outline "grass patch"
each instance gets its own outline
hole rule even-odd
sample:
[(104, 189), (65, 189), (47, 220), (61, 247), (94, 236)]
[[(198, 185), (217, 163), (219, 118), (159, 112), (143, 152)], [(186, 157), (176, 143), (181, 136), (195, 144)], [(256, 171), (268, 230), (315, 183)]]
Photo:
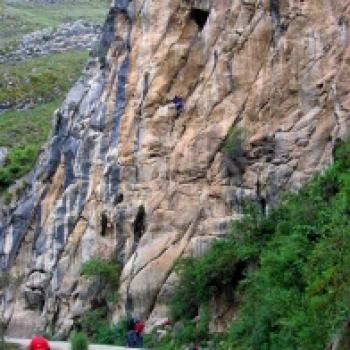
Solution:
[(0, 42), (3, 41), (3, 48), (13, 44), (22, 35), (29, 32), (42, 29), (48, 27), (55, 27), (63, 22), (72, 21), (80, 19), (91, 22), (98, 23), (103, 23), (109, 6), (110, 2), (106, 0), (92, 0), (61, 1), (56, 4), (46, 4), (37, 0), (29, 2), (19, 1), (13, 1), (10, 3), (6, 3), (5, 0), (0, 0)]
[(21, 147), (32, 144), (42, 144), (47, 138), (50, 129), (53, 112), (58, 108), (62, 100), (56, 99), (48, 103), (40, 105), (34, 108), (22, 111), (9, 111), (0, 115), (0, 146), (6, 147), (12, 149), (12, 148)]
[(5, 113), (0, 116), (0, 145), (10, 149), (7, 159), (4, 165), (0, 170), (0, 191), (3, 191), (16, 180), (30, 171), (35, 163), (38, 153), (42, 145), (46, 141), (51, 125), (52, 117), (54, 110), (58, 108), (61, 102), (60, 100), (56, 100), (25, 111), (10, 111)]
[(88, 56), (87, 50), (79, 50), (70, 52), (51, 55), (43, 57), (30, 59), (23, 62), (0, 65), (0, 103), (7, 101), (12, 103), (30, 101), (39, 102), (48, 101), (58, 96), (63, 96), (68, 90), (81, 73), (82, 67)]
[(279, 207), (273, 210), (268, 217), (262, 216), (257, 208), (249, 206), (246, 214), (241, 221), (235, 221), (225, 239), (216, 241), (205, 255), (197, 259), (188, 259), (179, 263), (178, 270), (180, 279), (170, 304), (171, 317), (180, 325), (182, 330), (178, 336), (179, 326), (174, 330), (164, 348), (171, 349), (180, 349), (181, 345), (209, 339), (208, 333), (202, 331), (206, 323), (206, 318), (203, 307), (213, 298), (219, 295), (225, 296), (230, 304), (240, 299), (240, 309), (228, 332), (221, 339), (221, 345), (217, 345), (216, 349), (255, 350), (276, 350), (285, 349), (322, 350), (326, 348), (348, 323), (350, 312), (350, 271), (349, 267), (350, 255), (350, 141), (337, 148), (335, 164), (323, 174), (316, 177), (298, 193), (285, 196)]
[(21, 348), (20, 344), (19, 346), (18, 344), (5, 342), (6, 343), (0, 344), (0, 350), (20, 350)]

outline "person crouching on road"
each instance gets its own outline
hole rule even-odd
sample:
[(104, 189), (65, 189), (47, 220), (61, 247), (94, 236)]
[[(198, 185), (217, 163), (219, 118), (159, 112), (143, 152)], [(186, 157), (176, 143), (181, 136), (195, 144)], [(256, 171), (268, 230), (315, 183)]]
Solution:
[(48, 342), (44, 337), (40, 336), (33, 336), (31, 340), (29, 345), (28, 350), (50, 350), (50, 347)]

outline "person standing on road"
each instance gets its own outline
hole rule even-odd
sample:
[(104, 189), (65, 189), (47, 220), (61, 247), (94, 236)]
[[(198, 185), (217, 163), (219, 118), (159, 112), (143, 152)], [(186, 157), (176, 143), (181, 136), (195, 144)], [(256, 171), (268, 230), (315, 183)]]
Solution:
[(139, 347), (143, 347), (143, 334), (142, 334), (144, 330), (144, 322), (140, 320), (135, 321), (134, 330), (136, 332), (137, 338), (137, 346)]

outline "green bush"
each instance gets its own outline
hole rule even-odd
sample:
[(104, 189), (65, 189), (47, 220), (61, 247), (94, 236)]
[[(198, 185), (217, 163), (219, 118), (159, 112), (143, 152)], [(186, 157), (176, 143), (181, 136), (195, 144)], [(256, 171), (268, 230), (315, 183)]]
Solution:
[[(119, 285), (119, 279), (121, 271), (121, 266), (115, 261), (106, 260), (96, 257), (84, 263), (81, 270), (82, 275), (93, 280), (93, 284), (97, 287), (97, 306), (93, 309), (85, 312), (81, 318), (81, 328), (88, 336), (91, 341), (100, 344), (111, 344), (111, 345), (120, 343), (118, 332), (115, 328), (110, 325), (108, 305), (109, 302), (115, 302), (117, 298), (117, 292)], [(123, 341), (120, 345), (124, 345), (126, 337), (126, 334)]]
[(12, 184), (18, 179), (27, 173), (32, 170), (41, 147), (47, 138), (51, 125), (51, 121), (53, 112), (58, 106), (61, 101), (55, 100), (55, 101), (24, 111), (9, 111), (2, 114), (0, 120), (0, 146), (9, 148), (9, 153), (6, 162), (0, 169), (0, 193), (6, 190), (8, 186)]
[(82, 316), (81, 319), (81, 326), (82, 330), (92, 341), (96, 342), (96, 340), (97, 330), (100, 328), (104, 328), (108, 323), (107, 317), (108, 315), (108, 311), (106, 307), (102, 307), (100, 308), (86, 311)]
[(236, 158), (234, 157), (241, 156), (243, 152), (243, 145), (244, 141), (243, 132), (240, 128), (236, 126), (232, 126), (229, 131), (223, 144), (222, 149), (223, 152), (226, 156)]
[(282, 204), (269, 219), (273, 224), (271, 228), (270, 240), (262, 247), (259, 258), (260, 268), (248, 274), (241, 292), (245, 299), (238, 319), (232, 325), (227, 343), (238, 349), (290, 349), (301, 348), (307, 350), (325, 349), (348, 318), (350, 313), (350, 272), (347, 262), (350, 258), (350, 211), (350, 176), (349, 147), (348, 143), (339, 148), (334, 166), (323, 175), (318, 177), (297, 194), (288, 196)]
[(75, 333), (75, 332), (71, 335), (70, 340), (71, 350), (87, 350), (88, 348), (88, 341), (86, 335), (83, 333), (79, 332)]
[(117, 290), (119, 285), (119, 280), (121, 271), (121, 267), (119, 263), (115, 262), (116, 261), (105, 260), (99, 257), (91, 259), (83, 264), (81, 271), (81, 275), (85, 276), (88, 278), (94, 278), (99, 283), (108, 287), (112, 289)]
[(114, 344), (120, 346), (125, 346), (126, 344), (127, 335), (128, 331), (128, 321), (126, 317), (124, 318), (122, 318), (116, 325), (114, 331), (115, 336), (115, 340)]
[(261, 215), (259, 208), (253, 205), (246, 205), (244, 210), (245, 214), (242, 220), (233, 222), (231, 226), (231, 233), (222, 239), (214, 241), (208, 253), (197, 259), (191, 258), (181, 259), (175, 266), (175, 270), (178, 274), (180, 278), (169, 304), (170, 308), (170, 315), (172, 320), (177, 321), (185, 318), (190, 319), (197, 315), (201, 306), (207, 304), (212, 297), (222, 294), (226, 297), (228, 301), (232, 300), (234, 292), (233, 288), (242, 277), (242, 271), (247, 266), (248, 262), (258, 255), (260, 242), (265, 240), (270, 223), (265, 217)]
[(116, 341), (116, 337), (115, 330), (113, 327), (108, 324), (107, 324), (100, 326), (96, 331), (96, 335), (95, 340), (96, 338), (96, 343), (101, 344), (111, 345), (115, 345)]
[[(336, 152), (334, 165), (323, 174), (318, 176), (297, 193), (286, 195), (281, 201), (279, 207), (273, 210), (268, 217), (262, 217), (258, 210), (251, 205), (242, 220), (233, 223), (229, 233), (223, 240), (216, 241), (205, 255), (197, 259), (187, 259), (178, 263), (179, 281), (170, 304), (171, 317), (182, 327), (174, 329), (166, 344), (176, 349), (197, 339), (207, 339), (206, 326), (199, 326), (201, 321), (194, 323), (194, 318), (202, 313), (203, 307), (212, 297), (226, 296), (231, 304), (236, 300), (243, 300), (237, 315), (219, 348), (241, 350), (274, 350), (285, 349), (322, 350), (326, 348), (345, 325), (350, 315), (350, 146), (350, 141), (339, 146)], [(205, 319), (202, 314), (199, 319)]]
[(6, 191), (4, 195), (4, 201), (6, 205), (10, 204), (12, 199), (12, 193), (8, 191)]
[(97, 309), (88, 311), (83, 314), (80, 325), (82, 330), (88, 337), (91, 341), (97, 344), (115, 345), (124, 346), (126, 345), (127, 333), (127, 320), (123, 319), (115, 326), (111, 325), (108, 318), (108, 311), (106, 307), (102, 307)]
[(12, 149), (9, 153), (6, 161), (3, 167), (0, 168), (0, 191), (6, 189), (10, 185), (17, 179), (28, 173), (33, 167), (37, 156), (38, 150), (38, 146), (32, 145), (28, 145)]

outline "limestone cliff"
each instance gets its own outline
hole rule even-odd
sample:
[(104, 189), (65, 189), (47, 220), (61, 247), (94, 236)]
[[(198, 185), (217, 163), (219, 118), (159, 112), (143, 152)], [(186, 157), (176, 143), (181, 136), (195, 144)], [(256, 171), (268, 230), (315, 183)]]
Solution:
[[(82, 77), (71, 90), (55, 118), (51, 137), (35, 168), (31, 188), (1, 217), (1, 267), (26, 276), (18, 291), (7, 290), (9, 332), (17, 335), (30, 333), (34, 327), (54, 327), (57, 332), (66, 333), (84, 310), (90, 307), (89, 286), (79, 275), (81, 264), (93, 256), (116, 256), (123, 264), (119, 303), (115, 307), (115, 321), (128, 310), (148, 320), (149, 326), (166, 315), (165, 303), (175, 280), (172, 268), (175, 260), (185, 254), (200, 255), (213, 238), (225, 232), (228, 222), (240, 214), (240, 205), (243, 199), (257, 200), (265, 211), (275, 203), (281, 191), (299, 188), (313, 173), (324, 169), (331, 161), (336, 139), (346, 137), (350, 131), (350, 97), (348, 90), (350, 71), (350, 47), (349, 38), (350, 0), (114, 0), (103, 30), (98, 58), (91, 59)], [(240, 151), (229, 155), (222, 153), (222, 146), (232, 126), (241, 131), (243, 140)], [(170, 100), (176, 95), (183, 97), (185, 110), (178, 116)]]

